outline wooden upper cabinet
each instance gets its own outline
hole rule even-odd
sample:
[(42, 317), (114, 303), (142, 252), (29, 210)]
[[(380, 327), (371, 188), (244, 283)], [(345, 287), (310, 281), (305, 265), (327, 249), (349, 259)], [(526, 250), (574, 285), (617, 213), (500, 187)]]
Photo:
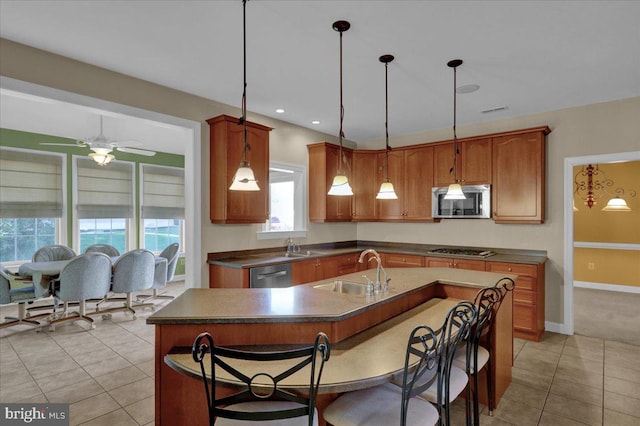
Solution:
[(545, 219), (545, 139), (550, 130), (547, 126), (495, 137), (492, 141), (493, 159), (493, 177), (492, 200), (493, 219), (497, 223), (543, 223)]
[[(457, 175), (461, 185), (487, 184), (491, 183), (492, 164), (492, 149), (491, 138), (458, 141), (458, 148), (460, 153), (457, 157)], [(434, 146), (434, 186), (439, 187), (448, 186), (453, 180), (453, 175), (450, 171), (453, 165), (453, 142)]]
[(339, 160), (342, 161), (342, 171), (348, 178), (352, 185), (352, 150), (348, 148), (343, 148), (342, 160), (339, 155), (340, 150), (338, 146), (324, 142), (307, 146), (309, 155), (309, 221), (314, 222), (326, 222), (351, 221), (351, 212), (352, 196), (328, 196), (328, 192), (334, 177), (339, 169)]
[(241, 161), (243, 146), (243, 127), (239, 122), (239, 118), (222, 115), (206, 120), (210, 127), (210, 219), (212, 223), (229, 224), (256, 223), (262, 223), (267, 220), (269, 212), (269, 133), (272, 128), (255, 123), (247, 122), (247, 136), (251, 149), (247, 154), (247, 158), (254, 173), (261, 191), (250, 192), (240, 191), (230, 191), (229, 187)]
[[(396, 149), (389, 152), (389, 177), (398, 196), (398, 200), (378, 200), (378, 216), (379, 220), (427, 221), (432, 220), (431, 201), (431, 189), (433, 185), (433, 147), (427, 146), (405, 149)], [(385, 177), (384, 167), (379, 168), (378, 186)], [(379, 164), (384, 165), (384, 153), (380, 153), (378, 159)]]
[(374, 221), (377, 219), (376, 214), (376, 196), (381, 182), (378, 182), (378, 156), (377, 151), (354, 151), (352, 161), (353, 168), (351, 184), (354, 194), (352, 197), (353, 204), (352, 211), (352, 221)]

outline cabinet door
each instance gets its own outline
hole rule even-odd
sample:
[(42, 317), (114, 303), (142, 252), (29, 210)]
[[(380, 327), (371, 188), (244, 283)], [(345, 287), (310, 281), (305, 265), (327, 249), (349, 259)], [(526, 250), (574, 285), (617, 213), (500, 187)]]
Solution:
[(339, 275), (338, 271), (339, 269), (339, 256), (330, 257), (317, 259), (317, 273), (316, 280), (326, 279), (335, 277)]
[(343, 275), (357, 272), (359, 267), (358, 262), (359, 254), (353, 253), (354, 254), (343, 255), (337, 257), (338, 263), (338, 271), (337, 275)]
[(493, 156), (492, 166), (493, 184), (492, 204), (493, 208), (493, 218), (496, 223), (543, 223), (545, 210), (544, 202), (545, 194), (545, 133), (541, 131), (512, 135), (493, 138), (492, 144)]
[[(404, 173), (405, 159), (403, 150), (393, 150), (388, 153), (388, 164), (389, 170), (388, 174), (398, 198), (395, 200), (377, 200), (377, 206), (379, 214), (378, 218), (382, 220), (401, 220), (405, 218), (404, 205), (403, 205), (406, 195), (404, 188)], [(378, 157), (379, 170), (378, 181), (377, 185), (380, 185), (385, 176), (385, 172), (384, 168), (385, 162), (385, 154), (381, 153)]]
[(347, 176), (351, 185), (353, 180), (351, 176), (351, 162), (352, 152), (342, 149), (342, 158), (340, 158), (340, 152), (339, 147), (328, 147), (326, 152), (327, 158), (327, 173), (326, 171), (327, 185), (325, 193), (326, 199), (326, 220), (331, 221), (351, 221), (351, 212), (352, 196), (334, 196), (326, 195), (334, 178), (340, 169), (339, 166), (341, 162), (341, 172)]
[(432, 171), (433, 159), (433, 147), (422, 147), (418, 148), (404, 150), (405, 158), (404, 173), (404, 188), (403, 192), (404, 218), (407, 220), (428, 220), (432, 219), (431, 199), (431, 189), (433, 185), (433, 175)]
[(292, 284), (294, 285), (316, 281), (317, 279), (317, 259), (310, 259), (306, 260), (292, 262), (291, 268), (292, 278)]
[(453, 164), (453, 143), (439, 144), (433, 147), (433, 186), (440, 187), (447, 186), (453, 182), (453, 174), (451, 171)]
[(460, 144), (461, 154), (459, 158), (460, 162), (460, 169), (459, 173), (462, 185), (482, 184), (487, 184), (491, 183), (491, 155), (492, 151), (491, 146), (491, 139), (468, 140)]
[(376, 197), (380, 183), (378, 177), (378, 153), (374, 151), (355, 151), (352, 158), (353, 170), (353, 178), (351, 184), (354, 192), (353, 199), (352, 221), (376, 221)]
[[(315, 222), (351, 221), (351, 210), (352, 196), (331, 196), (327, 194), (331, 186), (334, 176), (338, 173), (339, 147), (328, 143), (308, 144), (309, 160), (309, 221)], [(348, 177), (353, 186), (351, 175), (351, 162), (352, 150), (343, 148), (342, 172)]]

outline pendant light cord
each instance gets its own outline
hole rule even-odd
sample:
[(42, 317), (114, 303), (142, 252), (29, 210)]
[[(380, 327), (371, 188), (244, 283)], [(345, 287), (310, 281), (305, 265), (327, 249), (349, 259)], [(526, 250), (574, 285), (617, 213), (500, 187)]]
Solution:
[(344, 136), (343, 129), (344, 110), (343, 101), (343, 83), (342, 79), (343, 73), (343, 59), (342, 42), (343, 32), (344, 31), (340, 30), (340, 59), (339, 63), (340, 69), (340, 114), (339, 137), (339, 144), (340, 146), (339, 155), (338, 174), (342, 175), (343, 147), (343, 143), (342, 141)]
[(385, 161), (385, 177), (386, 177), (385, 181), (389, 183), (389, 152), (390, 148), (389, 144), (388, 121), (388, 62), (385, 62), (385, 132), (386, 138)]
[(456, 86), (457, 66), (454, 66), (454, 81), (453, 85), (454, 99), (454, 116), (453, 123), (454, 145), (453, 167), (454, 179), (454, 183), (458, 183), (457, 174), (457, 155), (459, 154), (456, 130), (456, 121), (457, 113), (456, 115), (457, 105)]
[(247, 83), (246, 60), (246, 1), (248, 0), (243, 0), (243, 89), (241, 106), (242, 110), (242, 114), (241, 121), (243, 125), (243, 140), (244, 142), (242, 156), (242, 162), (243, 164), (247, 163), (247, 150), (250, 150), (251, 148), (247, 140), (246, 107), (246, 93)]

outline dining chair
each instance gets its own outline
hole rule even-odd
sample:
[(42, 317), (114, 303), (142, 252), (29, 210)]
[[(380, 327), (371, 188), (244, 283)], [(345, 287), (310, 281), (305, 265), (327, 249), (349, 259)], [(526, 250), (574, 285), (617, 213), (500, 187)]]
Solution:
[[(197, 336), (192, 347), (193, 360), (199, 364), (207, 401), (210, 425), (227, 426), (249, 426), (259, 422), (264, 425), (283, 426), (305, 425), (310, 426), (318, 424), (318, 416), (315, 404), (324, 364), (329, 360), (330, 354), (329, 340), (323, 332), (318, 333), (312, 346), (296, 349), (266, 352), (257, 352), (216, 346), (213, 337), (207, 331)], [(309, 367), (309, 385), (304, 395), (298, 395), (282, 388), (280, 383), (297, 372), (303, 372)], [(240, 389), (229, 395), (218, 397), (216, 393), (216, 380), (220, 378), (216, 373), (216, 367), (220, 368), (237, 382)], [(275, 372), (268, 367), (271, 361), (289, 361), (284, 370)], [(204, 361), (209, 353), (209, 363)]]
[(105, 297), (109, 290), (111, 279), (111, 271), (112, 263), (110, 257), (102, 253), (87, 253), (73, 258), (62, 270), (58, 279), (54, 281), (54, 297), (66, 303), (73, 301), (78, 301), (78, 311), (67, 311), (66, 307), (61, 317), (51, 316), (49, 322), (51, 331), (55, 331), (55, 325), (61, 322), (83, 320), (90, 324), (90, 329), (95, 329), (94, 320), (86, 312), (86, 301), (90, 299), (97, 299)]
[(29, 325), (37, 327), (38, 332), (41, 325), (35, 318), (44, 317), (50, 315), (46, 313), (35, 316), (26, 317), (26, 303), (36, 300), (36, 297), (33, 283), (30, 279), (21, 277), (10, 272), (5, 268), (0, 268), (0, 305), (18, 303), (18, 317), (5, 317), (5, 321), (0, 324), (0, 328), (23, 324)]
[[(467, 388), (466, 409), (468, 416), (470, 412), (470, 404), (473, 400), (473, 425), (479, 425), (478, 373), (487, 365), (487, 388), (490, 416), (492, 411), (493, 390), (491, 376), (491, 366), (489, 362), (490, 354), (489, 350), (493, 333), (492, 326), (502, 294), (497, 287), (488, 287), (480, 290), (474, 298), (474, 303), (477, 313), (476, 318), (472, 325), (468, 339), (461, 344), (452, 365), (464, 370), (470, 379), (470, 384)], [(486, 342), (486, 347), (479, 345), (483, 338)]]
[[(135, 307), (153, 306), (153, 304), (147, 303), (136, 303), (134, 306), (133, 296), (135, 292), (142, 291), (150, 289), (153, 283), (155, 263), (155, 256), (151, 251), (144, 249), (135, 249), (127, 252), (118, 258), (113, 265), (113, 272), (111, 290), (114, 294), (123, 293), (127, 294), (123, 306), (114, 308), (97, 308), (96, 312), (103, 314), (104, 319), (110, 317), (111, 313), (119, 311), (127, 311), (132, 313), (134, 319), (136, 319), (136, 313)], [(122, 299), (117, 298), (107, 298), (104, 302), (117, 302)]]
[(32, 258), (32, 262), (43, 262), (63, 260), (68, 260), (76, 257), (76, 253), (70, 248), (66, 246), (62, 245), (50, 245), (39, 248), (33, 255)]
[[(438, 380), (419, 395), (419, 396), (436, 405), (440, 414), (439, 424), (451, 425), (450, 416), (450, 405), (465, 389), (469, 381), (465, 370), (453, 365), (457, 350), (461, 342), (468, 339), (472, 325), (475, 320), (477, 312), (473, 303), (469, 301), (461, 301), (450, 309), (438, 334), (439, 338), (437, 347), (438, 359)], [(471, 416), (467, 408), (466, 425), (471, 424)]]
[[(138, 299), (144, 301), (155, 299), (173, 299), (173, 296), (160, 293), (160, 290), (166, 287), (167, 283), (173, 280), (179, 256), (179, 243), (172, 243), (165, 248), (158, 256), (159, 257), (167, 259), (166, 267), (166, 271), (160, 271), (156, 270), (152, 287), (152, 295), (142, 295), (138, 296)], [(165, 267), (161, 264), (158, 264), (156, 268)]]
[(115, 247), (111, 245), (107, 244), (94, 244), (89, 246), (85, 249), (84, 253), (90, 253), (94, 252), (103, 253), (110, 257), (115, 257), (120, 256), (119, 250)]
[(334, 426), (387, 426), (399, 424), (401, 426), (423, 426), (436, 425), (440, 419), (440, 413), (436, 407), (418, 396), (434, 383), (438, 381), (438, 375), (443, 373), (438, 369), (437, 336), (429, 326), (419, 325), (412, 330), (409, 336), (405, 353), (405, 360), (402, 376), (402, 386), (389, 383), (365, 389), (345, 393), (335, 400), (325, 408), (323, 417), (327, 423)]

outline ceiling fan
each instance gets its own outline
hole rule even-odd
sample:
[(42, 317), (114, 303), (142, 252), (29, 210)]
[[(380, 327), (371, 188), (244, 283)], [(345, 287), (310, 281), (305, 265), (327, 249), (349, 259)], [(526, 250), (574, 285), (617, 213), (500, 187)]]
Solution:
[(120, 143), (132, 142), (130, 141), (124, 141), (118, 142), (105, 137), (103, 133), (103, 117), (101, 114), (100, 119), (100, 132), (98, 136), (80, 139), (76, 140), (75, 144), (55, 143), (49, 143), (43, 142), (39, 144), (43, 145), (75, 147), (81, 148), (88, 147), (94, 152), (88, 154), (98, 165), (103, 166), (111, 162), (116, 157), (111, 152), (115, 150), (132, 154), (147, 156), (154, 156), (156, 152), (150, 150), (121, 146)]

